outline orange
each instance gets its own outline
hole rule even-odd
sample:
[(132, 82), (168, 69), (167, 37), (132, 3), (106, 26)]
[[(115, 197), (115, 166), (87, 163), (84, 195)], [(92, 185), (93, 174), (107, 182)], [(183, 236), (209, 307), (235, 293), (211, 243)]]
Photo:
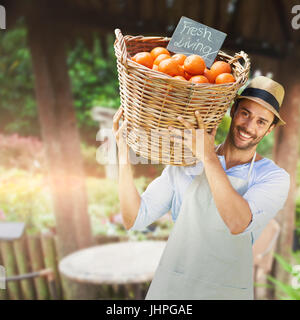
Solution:
[(186, 80), (190, 80), (190, 78), (194, 75), (189, 74), (188, 72), (184, 71), (184, 76)]
[(205, 76), (201, 75), (198, 75), (191, 77), (189, 81), (195, 83), (209, 83), (209, 81)]
[(183, 76), (177, 75), (179, 76), (174, 76), (174, 78), (186, 81), (186, 80)]
[(220, 84), (229, 83), (235, 82), (235, 79), (231, 73), (224, 73), (220, 74), (216, 77), (215, 82), (216, 84)]
[(171, 56), (166, 54), (162, 54), (158, 56), (157, 57), (154, 61), (153, 64), (157, 65), (161, 64), (159, 63), (165, 59), (169, 59), (170, 57)]
[(168, 54), (170, 57), (170, 53), (166, 48), (162, 47), (157, 47), (153, 48), (150, 52), (150, 53), (152, 56), (154, 60), (161, 54)]
[(178, 67), (178, 74), (183, 77), (185, 77), (185, 73), (184, 68), (183, 66), (179, 64)]
[(153, 59), (150, 53), (148, 52), (140, 52), (136, 54), (135, 54), (133, 58), (132, 56), (132, 60), (136, 62), (149, 68), (152, 68), (153, 63)]
[(220, 74), (223, 73), (231, 73), (231, 66), (227, 62), (221, 61), (218, 61), (214, 62), (210, 69), (212, 73), (213, 73), (215, 78)]
[(181, 54), (179, 53), (174, 55), (171, 57), (177, 61), (179, 65), (183, 65), (186, 58), (187, 57), (183, 54)]
[(177, 61), (171, 58), (167, 59), (165, 59), (161, 61), (158, 67), (159, 67), (159, 71), (163, 72), (171, 76), (174, 76), (179, 75), (179, 70)]
[(206, 67), (204, 59), (200, 56), (194, 54), (187, 57), (184, 62), (184, 70), (193, 75), (199, 75), (203, 74), (205, 67)]
[(214, 73), (210, 70), (206, 68), (205, 69), (203, 75), (208, 79), (210, 83), (215, 83), (215, 78)]

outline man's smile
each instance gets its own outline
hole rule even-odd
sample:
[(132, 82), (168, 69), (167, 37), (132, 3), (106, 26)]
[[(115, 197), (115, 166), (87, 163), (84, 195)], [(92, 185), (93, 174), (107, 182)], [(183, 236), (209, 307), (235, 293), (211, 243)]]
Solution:
[(239, 135), (242, 140), (248, 140), (252, 137), (251, 136), (247, 134), (242, 131), (238, 130)]
[(255, 138), (251, 135), (250, 135), (240, 128), (237, 128), (237, 138), (242, 141), (248, 141), (252, 139), (253, 139)]

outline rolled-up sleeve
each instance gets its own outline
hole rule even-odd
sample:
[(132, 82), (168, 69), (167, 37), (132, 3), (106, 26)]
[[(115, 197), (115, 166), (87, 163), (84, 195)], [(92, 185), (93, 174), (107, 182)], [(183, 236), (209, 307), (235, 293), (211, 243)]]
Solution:
[(133, 226), (128, 230), (144, 230), (147, 226), (151, 224), (157, 220), (169, 211), (171, 207), (174, 194), (174, 190), (169, 176), (171, 167), (168, 164), (164, 169), (161, 175), (152, 181), (148, 186), (141, 196), (141, 204), (135, 221)]
[(284, 169), (279, 169), (269, 173), (262, 177), (258, 182), (251, 186), (243, 196), (248, 202), (252, 215), (252, 219), (250, 223), (243, 233), (252, 232), (254, 240), (255, 241), (271, 219), (275, 217), (278, 212), (283, 208), (288, 196), (290, 185), (290, 176)]

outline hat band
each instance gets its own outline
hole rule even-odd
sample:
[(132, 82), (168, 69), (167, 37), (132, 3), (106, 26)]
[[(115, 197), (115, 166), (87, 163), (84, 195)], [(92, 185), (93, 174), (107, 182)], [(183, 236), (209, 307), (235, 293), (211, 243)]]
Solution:
[(279, 104), (275, 97), (272, 94), (265, 90), (257, 88), (246, 88), (241, 94), (241, 96), (248, 96), (255, 97), (259, 98), (263, 100), (269, 104), (274, 107), (274, 108), (279, 114)]

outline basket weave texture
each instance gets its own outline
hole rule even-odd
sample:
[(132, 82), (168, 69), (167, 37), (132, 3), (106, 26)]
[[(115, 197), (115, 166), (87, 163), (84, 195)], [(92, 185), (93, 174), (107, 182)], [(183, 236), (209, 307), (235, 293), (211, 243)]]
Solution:
[[(194, 112), (198, 109), (208, 132), (219, 124), (236, 96), (237, 92), (247, 81), (250, 68), (250, 61), (247, 54), (242, 51), (238, 53), (233, 57), (220, 50), (216, 60), (227, 61), (231, 66), (232, 72), (236, 80), (234, 83), (222, 84), (195, 84), (188, 81), (179, 80), (157, 71), (152, 70), (135, 62), (130, 58), (135, 54), (142, 51), (150, 51), (156, 46), (167, 47), (170, 38), (163, 37), (123, 36), (120, 30), (115, 29), (116, 38), (114, 46), (117, 63), (121, 103), (124, 113), (123, 119), (128, 119), (126, 138), (128, 144), (136, 154), (155, 163), (167, 164), (179, 166), (188, 166), (196, 164), (196, 159), (184, 143), (178, 144), (163, 139), (160, 133), (164, 133), (164, 138), (168, 133), (168, 125), (182, 130), (187, 129), (176, 119), (179, 114), (197, 129), (197, 122)], [(244, 59), (243, 66), (238, 60)]]

